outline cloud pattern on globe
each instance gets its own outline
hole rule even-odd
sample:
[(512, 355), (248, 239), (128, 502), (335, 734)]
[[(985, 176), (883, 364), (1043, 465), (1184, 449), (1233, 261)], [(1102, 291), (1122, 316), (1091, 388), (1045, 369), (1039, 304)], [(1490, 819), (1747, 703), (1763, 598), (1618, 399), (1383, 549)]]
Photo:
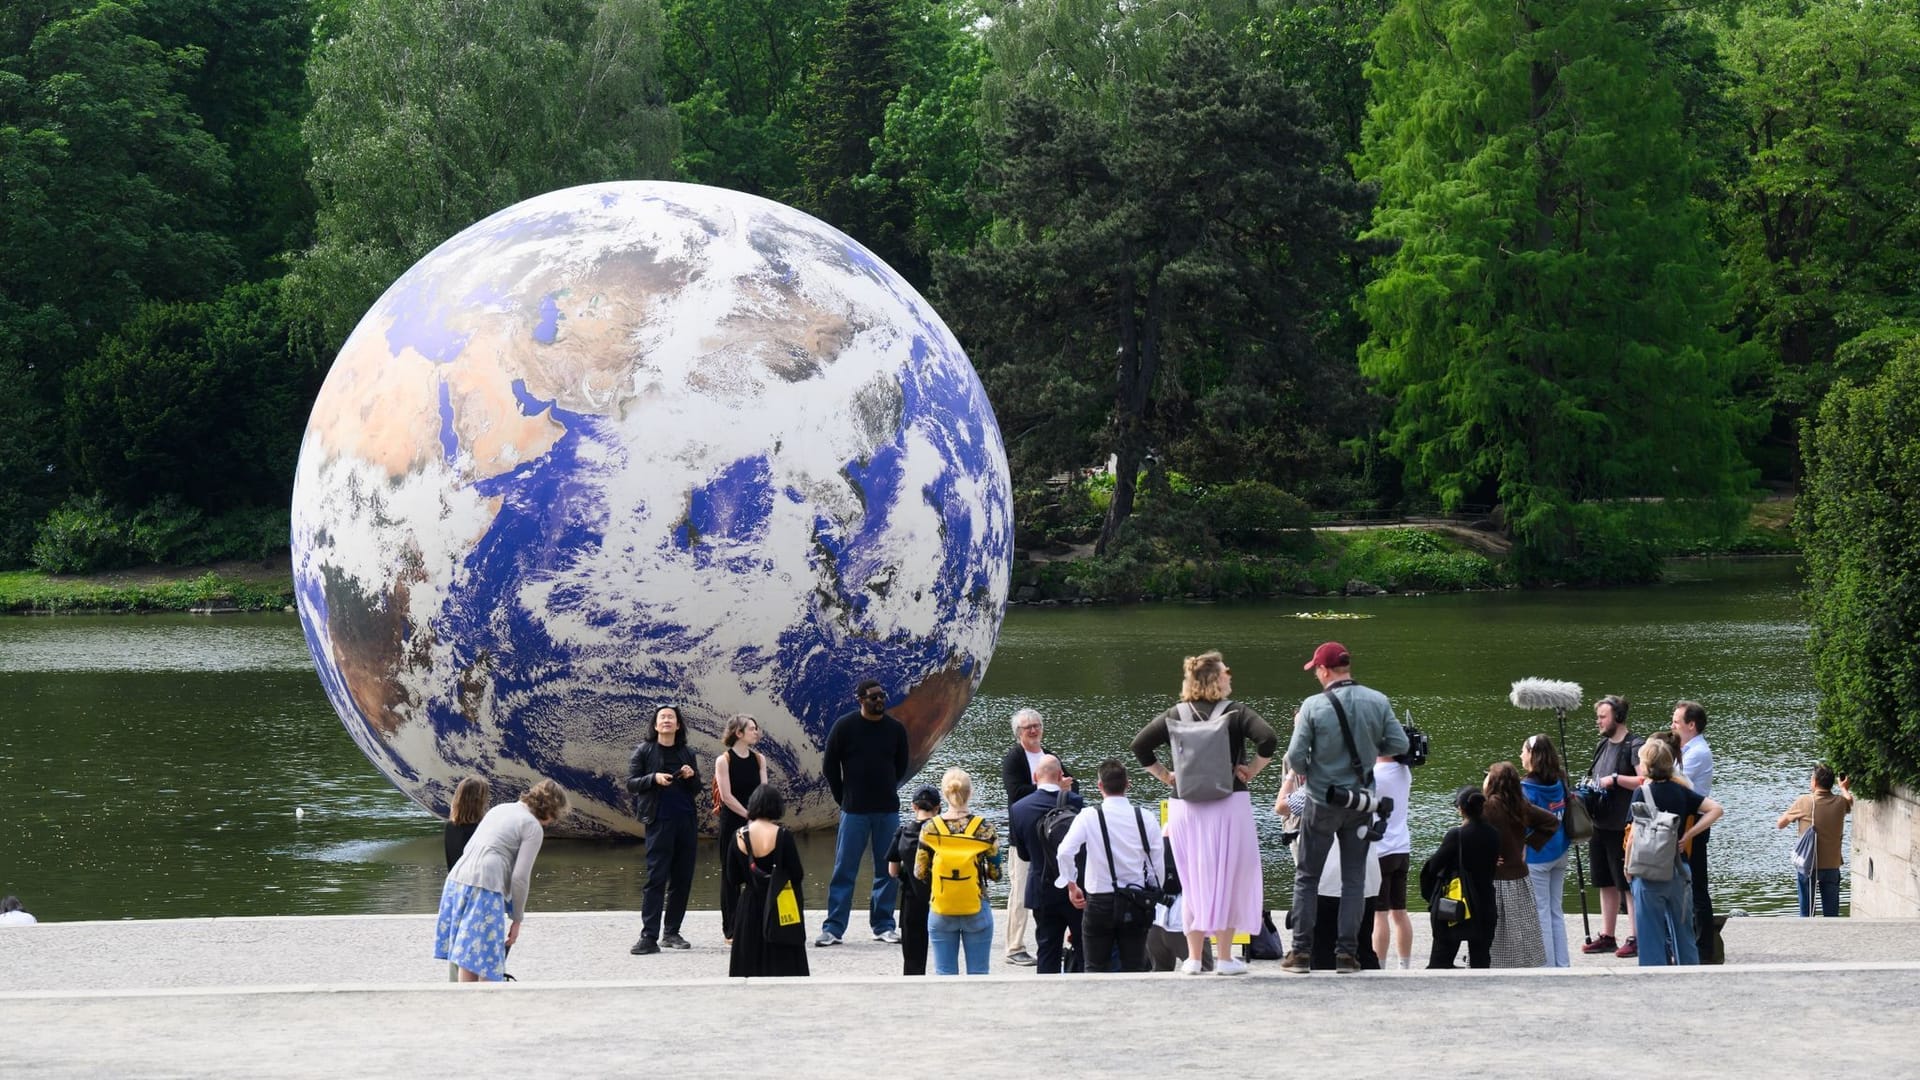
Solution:
[(659, 704), (681, 705), (695, 748), (711, 756), (727, 714), (752, 713), (796, 823), (831, 823), (819, 748), (861, 678), (880, 679), (910, 731), (915, 769), (958, 719), (986, 671), (1007, 602), (1011, 552), (1010, 488), (1002, 438), (975, 371), (939, 316), (902, 278), (846, 235), (800, 212), (754, 196), (696, 185), (627, 181), (561, 190), (515, 205), (467, 229), (422, 259), (382, 296), (348, 339), (318, 397), (302, 446), (294, 494), (292, 542), (298, 610), (323, 686), (351, 736), (389, 779), (423, 806), (443, 814), (453, 786), (470, 772), (490, 778), (498, 802), (549, 776), (576, 797), (565, 832), (637, 832), (622, 785), (629, 753)]

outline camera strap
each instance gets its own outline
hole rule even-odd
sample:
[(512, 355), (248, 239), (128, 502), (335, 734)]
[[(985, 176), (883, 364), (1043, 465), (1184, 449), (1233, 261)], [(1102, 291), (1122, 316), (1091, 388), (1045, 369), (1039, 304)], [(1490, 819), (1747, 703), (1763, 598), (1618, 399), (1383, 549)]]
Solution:
[(1341, 731), (1344, 744), (1353, 762), (1355, 771), (1361, 786), (1369, 790), (1373, 788), (1373, 770), (1363, 764), (1351, 731), (1347, 715), (1339, 698), (1333, 691), (1335, 687), (1345, 685), (1355, 685), (1349, 680), (1327, 687), (1324, 693), (1334, 708)]

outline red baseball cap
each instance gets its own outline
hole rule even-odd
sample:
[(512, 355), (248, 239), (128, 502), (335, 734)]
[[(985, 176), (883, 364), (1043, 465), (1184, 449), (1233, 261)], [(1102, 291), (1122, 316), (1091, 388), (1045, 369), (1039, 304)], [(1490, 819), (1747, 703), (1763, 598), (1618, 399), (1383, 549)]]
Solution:
[(1351, 657), (1345, 646), (1337, 642), (1328, 641), (1322, 644), (1316, 649), (1311, 659), (1303, 666), (1303, 670), (1311, 670), (1317, 667), (1336, 669), (1351, 666)]

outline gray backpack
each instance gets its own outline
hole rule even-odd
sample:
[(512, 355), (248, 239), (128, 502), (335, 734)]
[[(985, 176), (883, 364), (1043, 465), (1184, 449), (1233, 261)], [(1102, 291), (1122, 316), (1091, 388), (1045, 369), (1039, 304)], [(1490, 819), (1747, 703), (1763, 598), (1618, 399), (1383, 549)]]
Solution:
[(1210, 715), (1203, 718), (1189, 703), (1181, 702), (1167, 724), (1172, 752), (1176, 797), (1186, 801), (1209, 802), (1224, 799), (1233, 794), (1235, 781), (1228, 722), (1226, 714), (1230, 701), (1217, 702)]
[(1655, 882), (1670, 881), (1676, 874), (1680, 859), (1679, 846), (1682, 824), (1680, 815), (1659, 810), (1654, 802), (1648, 785), (1644, 784), (1636, 791), (1636, 796), (1630, 807), (1633, 833), (1625, 869), (1629, 876)]

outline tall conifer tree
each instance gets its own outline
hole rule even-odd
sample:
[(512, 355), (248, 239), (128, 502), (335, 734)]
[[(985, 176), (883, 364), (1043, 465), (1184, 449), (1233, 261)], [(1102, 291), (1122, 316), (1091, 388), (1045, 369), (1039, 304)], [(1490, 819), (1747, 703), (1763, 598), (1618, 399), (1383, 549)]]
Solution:
[(1737, 451), (1730, 389), (1741, 355), (1720, 327), (1728, 308), (1728, 290), (1700, 208), (1690, 194), (1690, 157), (1679, 135), (1679, 96), (1657, 66), (1644, 31), (1627, 20), (1660, 17), (1617, 0), (1401, 0), (1381, 25), (1371, 75), (1375, 91), (1358, 170), (1381, 187), (1370, 236), (1399, 244), (1362, 300), (1372, 334), (1360, 353), (1363, 371), (1394, 401), (1385, 444), (1405, 464), (1408, 481), (1450, 504), (1496, 499), (1524, 555), (1548, 566), (1581, 556), (1583, 532), (1623, 523), (1634, 500), (1706, 499), (1723, 508), (1749, 483)]

